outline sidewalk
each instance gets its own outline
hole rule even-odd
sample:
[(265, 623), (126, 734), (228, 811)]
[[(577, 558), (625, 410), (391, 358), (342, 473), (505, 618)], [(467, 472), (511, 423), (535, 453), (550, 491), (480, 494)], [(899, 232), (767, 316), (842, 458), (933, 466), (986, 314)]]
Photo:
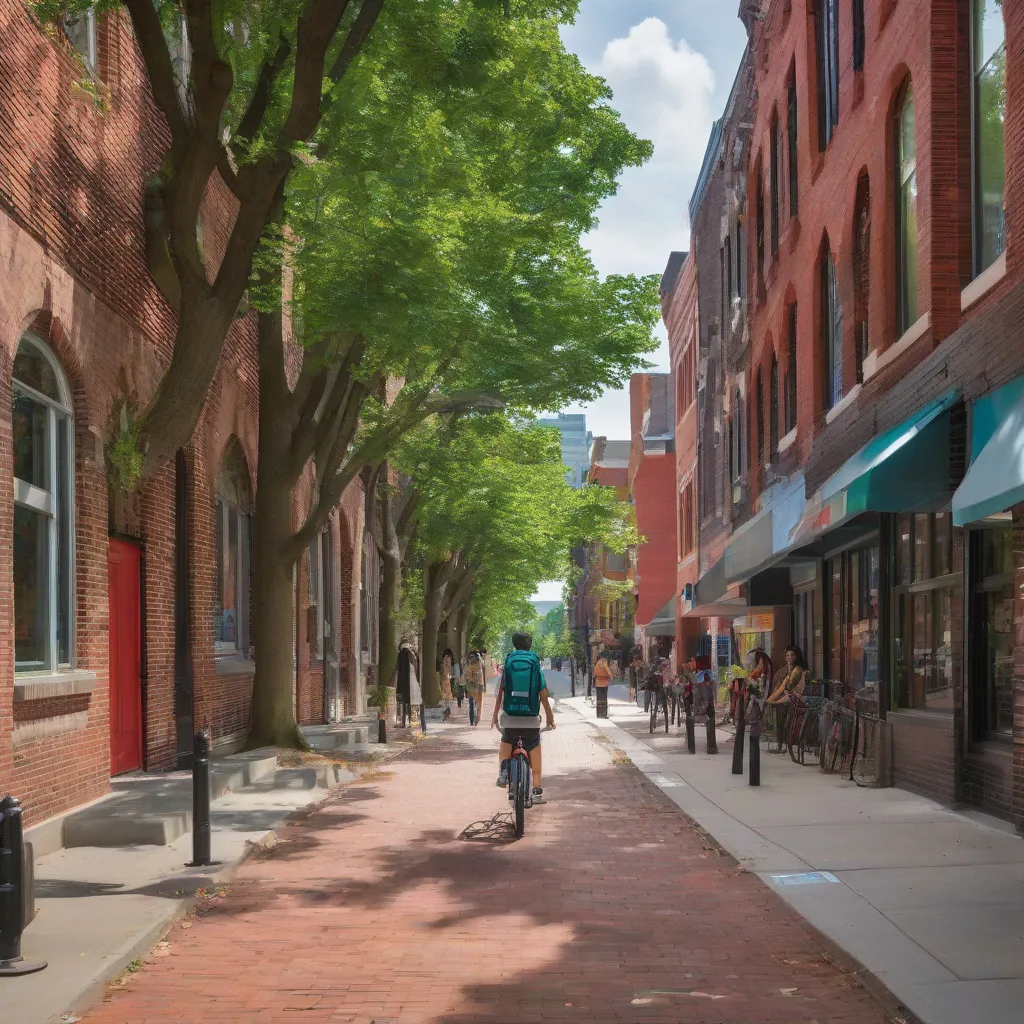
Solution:
[(157, 954), (85, 1019), (85, 1024), (288, 1024), (679, 1024), (890, 1024), (894, 1020), (852, 976), (830, 961), (817, 935), (751, 874), (743, 871), (575, 712), (564, 707), (557, 715), (558, 729), (544, 736), (544, 786), (551, 802), (528, 811), (525, 839), (512, 840), (506, 794), (495, 788), (497, 733), (465, 726), (465, 709), (424, 743), (342, 791), (311, 815), (282, 829), (277, 846), (244, 862), (226, 895), (206, 904), (189, 925), (173, 929)]
[[(17, 1024), (46, 1024), (72, 1020), (103, 996), (105, 984), (148, 954), (170, 925), (194, 906), (217, 898), (240, 861), (294, 813), (324, 800), (336, 786), (357, 776), (330, 763), (313, 767), (275, 768), (274, 750), (219, 760), (216, 771), (231, 782), (230, 764), (270, 760), (269, 769), (252, 783), (224, 793), (211, 802), (212, 855), (217, 864), (206, 868), (185, 867), (192, 858), (192, 833), (179, 827), (184, 819), (191, 830), (191, 777), (186, 773), (127, 776), (111, 796), (67, 817), (63, 833), (102, 844), (66, 848), (35, 858), (37, 916), (22, 936), (22, 954), (27, 961), (47, 960), (49, 966), (39, 973), (0, 981), (0, 1019)], [(61, 821), (38, 829), (46, 841), (60, 843)]]
[[(761, 754), (761, 788), (750, 788), (745, 777), (731, 775), (732, 736), (719, 732), (719, 755), (705, 755), (703, 730), (698, 730), (696, 756), (686, 755), (684, 735), (649, 735), (648, 716), (634, 704), (611, 699), (609, 720), (597, 721), (594, 708), (578, 698), (563, 701), (594, 722), (667, 796), (816, 927), (869, 970), (925, 1024), (963, 1024), (967, 1021), (1002, 1024), (1024, 1020), (1024, 844), (1011, 827), (986, 816), (948, 811), (933, 802), (898, 789), (866, 789), (793, 763), (787, 754)], [(792, 877), (808, 872), (828, 872), (823, 881)]]

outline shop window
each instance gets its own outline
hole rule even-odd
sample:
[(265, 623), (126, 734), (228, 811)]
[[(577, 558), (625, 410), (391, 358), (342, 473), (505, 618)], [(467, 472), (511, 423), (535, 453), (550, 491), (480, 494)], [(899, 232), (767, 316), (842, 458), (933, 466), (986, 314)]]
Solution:
[(842, 358), (843, 312), (838, 290), (835, 267), (831, 252), (826, 251), (821, 268), (821, 290), (822, 343), (824, 350), (825, 384), (825, 405), (826, 411), (830, 410), (841, 401), (843, 394), (843, 369)]
[(14, 496), (13, 551), (15, 663), (16, 671), (52, 671), (72, 664), (73, 655), (73, 522), (74, 492), (73, 425), (69, 384), (55, 352), (43, 341), (28, 334), (22, 338), (14, 359), (12, 415)]
[(250, 656), (250, 630), (251, 503), (248, 471), (243, 454), (236, 441), (231, 441), (224, 455), (216, 489), (215, 518), (216, 583), (213, 616), (215, 651), (218, 656)]
[(799, 201), (798, 178), (798, 144), (797, 93), (795, 70), (795, 66), (790, 77), (788, 88), (788, 105), (787, 128), (790, 217), (798, 216)]
[(908, 84), (899, 107), (895, 123), (896, 136), (895, 151), (897, 155), (896, 172), (896, 194), (897, 198), (896, 221), (897, 335), (901, 335), (913, 325), (918, 315), (918, 194), (916, 174), (916, 120), (913, 90)]
[(972, 629), (972, 698), (975, 740), (990, 737), (1012, 737), (1013, 726), (1014, 625), (1014, 567), (1012, 531), (1008, 526), (971, 531), (972, 571), (971, 617)]
[(777, 112), (773, 111), (770, 128), (770, 187), (771, 191), (770, 204), (771, 249), (773, 257), (777, 255), (779, 246), (779, 226), (780, 222), (779, 205), (780, 196), (779, 139), (779, 124)]
[(894, 695), (899, 707), (952, 712), (954, 666), (953, 629), (962, 590), (961, 578), (953, 573), (953, 534), (949, 510), (940, 513), (905, 515), (898, 518), (895, 543), (895, 573), (897, 584), (894, 594), (893, 643)]
[(974, 269), (976, 276), (992, 264), (1005, 249), (1005, 161), (1004, 130), (1006, 107), (1006, 54), (1003, 6), (1000, 0), (972, 0), (972, 53), (974, 137)]
[(70, 12), (64, 15), (63, 25), (65, 33), (74, 48), (80, 56), (89, 74), (96, 74), (98, 67), (97, 27), (96, 22), (95, 9), (91, 7), (84, 11)]
[(839, 123), (839, 0), (818, 0), (816, 8), (816, 49), (819, 149), (824, 152)]
[(843, 681), (849, 690), (859, 690), (879, 680), (878, 627), (879, 548), (876, 542), (840, 554), (826, 562), (827, 576), (830, 583), (828, 605), (829, 669), (831, 678)]
[(808, 664), (813, 666), (813, 621), (814, 591), (813, 587), (794, 591), (794, 640), (797, 646), (801, 649)]

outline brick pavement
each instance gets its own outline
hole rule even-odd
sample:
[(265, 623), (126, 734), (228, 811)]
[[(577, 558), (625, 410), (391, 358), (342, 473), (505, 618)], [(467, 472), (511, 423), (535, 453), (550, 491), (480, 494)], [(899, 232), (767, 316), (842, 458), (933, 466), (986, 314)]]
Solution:
[(284, 829), (277, 847), (246, 862), (228, 894), (205, 903), (198, 917), (174, 929), (153, 958), (85, 1019), (86, 1024), (154, 1024), (158, 1022), (350, 1024), (605, 1022), (724, 1024), (884, 1024), (887, 1015), (861, 986), (830, 961), (810, 929), (755, 877), (743, 871), (645, 779), (573, 712), (559, 713), (559, 730), (545, 737), (550, 804), (528, 811), (527, 836), (517, 843), (501, 830), (465, 831), (508, 807), (495, 787), (494, 734), (455, 722), (380, 772), (348, 787), (312, 814)]

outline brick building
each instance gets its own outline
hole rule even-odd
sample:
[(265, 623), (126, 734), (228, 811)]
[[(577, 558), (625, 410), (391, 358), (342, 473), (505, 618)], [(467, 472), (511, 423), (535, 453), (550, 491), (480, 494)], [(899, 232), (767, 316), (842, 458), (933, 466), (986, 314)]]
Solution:
[[(793, 635), (808, 654), (813, 674), (876, 694), (891, 749), (892, 781), (945, 802), (971, 804), (1024, 826), (1024, 577), (1024, 468), (1019, 441), (1024, 429), (1024, 341), (1019, 332), (1023, 299), (1019, 241), (1024, 230), (1024, 185), (1018, 170), (1024, 134), (1024, 7), (988, 0), (863, 4), (853, 0), (745, 3), (754, 104), (747, 166), (748, 229), (743, 245), (750, 272), (745, 301), (750, 334), (745, 406), (750, 520), (734, 530), (720, 558), (725, 581), (778, 596), (789, 584)], [(713, 246), (721, 234), (704, 225)]]
[(677, 550), (675, 423), (675, 395), (672, 374), (633, 374), (630, 383), (631, 434), (627, 490), (634, 507), (638, 532), (642, 540), (637, 549), (633, 591), (636, 597), (635, 626), (642, 639), (663, 638), (665, 647), (671, 647), (676, 625), (676, 570)]
[[(138, 768), (171, 768), (188, 758), (193, 728), (208, 727), (219, 746), (235, 745), (247, 730), (256, 645), (249, 626), (249, 543), (257, 450), (256, 330), (250, 318), (236, 322), (227, 339), (220, 368), (191, 444), (132, 496), (111, 490), (102, 447), (125, 404), (146, 403), (171, 355), (175, 319), (147, 272), (143, 220), (144, 183), (156, 170), (167, 135), (152, 101), (128, 21), (122, 12), (84, 17), (66, 27), (38, 25), (21, 2), (0, 0), (0, 80), (0, 405), (0, 790), (22, 797), (31, 824), (104, 793), (111, 775)], [(296, 698), (304, 722), (356, 707), (359, 699), (357, 647), (363, 521), (361, 484), (349, 491), (325, 532), (313, 571), (305, 558), (297, 571), (298, 609), (297, 647)], [(230, 228), (233, 201), (226, 188), (212, 184), (202, 210), (204, 257), (215, 270)], [(324, 701), (324, 664), (331, 700)]]

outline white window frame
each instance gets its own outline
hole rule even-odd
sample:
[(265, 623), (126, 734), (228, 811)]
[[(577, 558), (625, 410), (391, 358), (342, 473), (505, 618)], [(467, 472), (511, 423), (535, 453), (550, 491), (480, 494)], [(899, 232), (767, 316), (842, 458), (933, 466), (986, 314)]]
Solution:
[[(14, 477), (14, 503), (46, 517), (48, 521), (47, 542), (48, 625), (47, 656), (43, 661), (15, 662), (15, 672), (52, 672), (73, 667), (75, 642), (75, 595), (74, 416), (69, 382), (57, 355), (47, 343), (35, 335), (26, 332), (19, 341), (19, 346), (27, 344), (45, 359), (54, 373), (60, 395), (59, 402), (16, 379), (12, 379), (12, 417), (14, 392), (19, 392), (48, 410), (47, 437), (50, 486), (49, 490)], [(60, 661), (58, 626), (60, 615), (59, 571), (61, 523), (57, 522), (62, 490), (66, 491), (68, 579), (67, 601), (68, 659)], [(59, 465), (58, 432), (66, 431), (67, 461), (62, 475)]]
[[(230, 517), (237, 516), (238, 540), (238, 554), (235, 583), (235, 641), (224, 641), (215, 635), (214, 648), (216, 658), (250, 658), (252, 648), (252, 641), (249, 602), (251, 573), (250, 545), (251, 527), (251, 512), (245, 510), (218, 489), (215, 498), (215, 517), (219, 517), (222, 534), (222, 550), (216, 564), (216, 571), (219, 583), (223, 584), (226, 567)], [(225, 609), (222, 602), (220, 613), (222, 628)]]

